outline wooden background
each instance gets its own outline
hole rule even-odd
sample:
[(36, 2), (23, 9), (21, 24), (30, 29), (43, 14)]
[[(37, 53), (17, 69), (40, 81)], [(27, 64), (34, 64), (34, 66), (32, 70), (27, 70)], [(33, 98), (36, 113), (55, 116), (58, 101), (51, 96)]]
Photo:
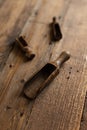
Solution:
[[(87, 76), (87, 0), (0, 0), (0, 130), (87, 130), (87, 97), (86, 93), (87, 89), (87, 80), (86, 82)], [(23, 92), (25, 83), (29, 80), (29, 78), (33, 75), (44, 65), (48, 62), (56, 59), (57, 57), (63, 50), (71, 52), (71, 58), (62, 68), (59, 74), (55, 79), (35, 100), (31, 101), (24, 96)], [(33, 48), (36, 54), (36, 56), (32, 61), (26, 62), (26, 60), (19, 48), (15, 44), (15, 38), (20, 35), (25, 35), (25, 37), (28, 42)], [(56, 16), (61, 28), (63, 35), (63, 39), (59, 42), (54, 43), (50, 44), (49, 29), (49, 24), (52, 20), (52, 16)]]

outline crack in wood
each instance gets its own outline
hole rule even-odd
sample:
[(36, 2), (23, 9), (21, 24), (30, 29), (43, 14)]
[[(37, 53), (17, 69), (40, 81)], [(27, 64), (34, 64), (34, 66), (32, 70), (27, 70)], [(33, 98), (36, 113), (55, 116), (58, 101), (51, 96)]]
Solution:
[(82, 115), (80, 126), (80, 129), (78, 130), (86, 130), (87, 128), (87, 91), (86, 94), (84, 104)]

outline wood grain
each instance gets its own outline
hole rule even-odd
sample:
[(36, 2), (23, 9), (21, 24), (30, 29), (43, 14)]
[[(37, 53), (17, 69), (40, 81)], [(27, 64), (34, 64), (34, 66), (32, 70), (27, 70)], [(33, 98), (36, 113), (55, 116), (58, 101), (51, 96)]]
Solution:
[[(61, 51), (64, 50), (68, 50), (71, 52), (72, 56), (71, 60), (65, 65), (61, 71), (61, 72), (51, 85), (41, 93), (41, 94), (36, 100), (33, 106), (32, 112), (28, 123), (26, 127), (26, 130), (30, 129), (31, 130), (36, 130), (34, 129), (43, 130), (45, 129), (50, 130), (79, 130), (82, 113), (84, 102), (85, 94), (87, 89), (87, 85), (86, 81), (87, 77), (87, 63), (86, 56), (87, 50), (86, 43), (87, 39), (86, 35), (87, 31), (86, 24), (87, 19), (86, 14), (87, 2), (84, 0), (78, 1), (80, 0), (74, 1), (76, 0), (72, 1), (68, 11), (64, 22), (63, 27), (64, 38), (60, 47), (57, 44), (54, 48), (54, 50), (52, 58), (54, 59), (57, 54)], [(84, 13), (81, 13), (82, 9)], [(61, 49), (60, 50), (60, 51), (57, 50)]]
[[(61, 13), (64, 17), (63, 13), (65, 13), (66, 7), (69, 4), (65, 2), (63, 1), (58, 2), (61, 4), (57, 4), (53, 2), (50, 3), (50, 5), (48, 1), (43, 1), (37, 0), (39, 1), (36, 1), (41, 3), (37, 3), (33, 11), (31, 16), (28, 20), (21, 34), (26, 36), (26, 39), (33, 48), (37, 51), (36, 54), (37, 54), (35, 59), (31, 62), (25, 62), (25, 58), (18, 49), (16, 46), (10, 54), (4, 69), (3, 70), (1, 74), (0, 81), (0, 96), (1, 94), (0, 103), (1, 104), (0, 111), (0, 115), (1, 113), (0, 120), (2, 125), (3, 123), (3, 126), (0, 126), (1, 129), (15, 129), (15, 127), (19, 129), (23, 129), (26, 127), (26, 123), (28, 123), (29, 117), (32, 110), (32, 106), (34, 102), (31, 102), (26, 99), (23, 95), (22, 93), (24, 84), (33, 74), (41, 68), (44, 64), (48, 62), (53, 47), (54, 45), (55, 44), (49, 45), (50, 40), (49, 37), (49, 29), (48, 25), (51, 21), (53, 16), (55, 15), (59, 17)], [(23, 114), (23, 119), (24, 123), (22, 125), (20, 115), (21, 111)], [(49, 6), (51, 6), (52, 6), (52, 8), (50, 12), (47, 11)], [(15, 65), (11, 68), (8, 66), (11, 64)], [(39, 15), (34, 15), (37, 10), (38, 14)], [(43, 20), (46, 24), (42, 24)], [(57, 7), (57, 10), (55, 10), (55, 7)], [(4, 116), (5, 118), (3, 119), (2, 117)], [(2, 78), (4, 75), (4, 79)], [(24, 78), (24, 82), (20, 82), (23, 81)], [(60, 20), (63, 21), (63, 20), (64, 19)], [(4, 125), (5, 123), (5, 127)]]
[[(87, 85), (86, 81), (87, 77), (87, 59), (86, 57), (87, 49), (86, 45), (87, 37), (86, 38), (87, 30), (86, 24), (87, 19), (86, 14), (87, 4), (87, 0), (72, 0), (74, 1), (68, 0), (67, 1), (61, 0), (56, 0), (52, 1), (44, 0), (34, 0), (32, 2), (34, 6), (33, 11), (32, 9), (31, 14), (24, 27), (22, 31), (20, 29), (21, 35), (25, 35), (25, 37), (28, 42), (34, 49), (36, 53), (35, 59), (28, 63), (22, 53), (16, 45), (13, 50), (10, 54), (7, 60), (6, 64), (4, 68), (0, 74), (0, 129), (3, 130), (61, 130), (79, 130), (82, 113)], [(49, 61), (55, 60), (62, 50), (69, 50), (72, 55), (71, 60), (64, 65), (60, 73), (52, 83), (38, 96), (36, 100), (31, 101), (26, 98), (23, 94), (24, 85), (28, 79), (32, 76), (45, 64)], [(49, 37), (49, 29), (48, 25), (51, 21), (53, 16), (57, 16), (59, 18), (59, 22), (62, 28), (63, 38), (60, 42), (55, 44), (49, 45), (50, 40)], [(25, 5), (28, 2), (24, 1)], [(14, 66), (10, 67), (11, 63)], [(16, 37), (16, 30), (14, 34)], [(24, 6), (22, 4), (21, 8)], [(3, 7), (5, 3), (3, 3)]]
[(24, 26), (29, 16), (30, 16), (33, 9), (36, 3), (36, 1), (34, 0), (33, 1), (29, 0), (22, 0), (22, 3), (21, 0), (11, 0), (9, 3), (9, 0), (4, 1), (4, 0), (1, 1), (0, 10), (0, 30), (1, 28), (0, 35), (0, 71), (2, 71), (5, 65), (7, 59), (12, 49), (12, 44), (13, 44), (16, 37), (21, 33), (22, 29)]

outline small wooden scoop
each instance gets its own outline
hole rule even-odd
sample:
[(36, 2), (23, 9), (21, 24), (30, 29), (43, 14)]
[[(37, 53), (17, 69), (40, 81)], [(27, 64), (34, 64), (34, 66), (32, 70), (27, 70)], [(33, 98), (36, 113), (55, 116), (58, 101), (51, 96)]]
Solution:
[(37, 95), (51, 82), (56, 76), (59, 72), (59, 70), (63, 63), (69, 59), (70, 58), (70, 54), (66, 52), (62, 52), (60, 55), (54, 62), (48, 63), (37, 73), (26, 83), (26, 87), (27, 86), (25, 90), (24, 91), (25, 95), (29, 98), (32, 99), (36, 98)]
[(50, 25), (51, 30), (50, 35), (51, 33), (51, 40), (55, 42), (61, 40), (63, 36), (62, 35), (61, 29), (59, 24), (56, 20), (56, 17), (53, 17), (53, 21)]
[(25, 53), (25, 56), (30, 60), (31, 60), (35, 57), (35, 53), (34, 53), (32, 48), (30, 47), (26, 41), (23, 36), (19, 36), (21, 37), (16, 38), (16, 42), (21, 48)]

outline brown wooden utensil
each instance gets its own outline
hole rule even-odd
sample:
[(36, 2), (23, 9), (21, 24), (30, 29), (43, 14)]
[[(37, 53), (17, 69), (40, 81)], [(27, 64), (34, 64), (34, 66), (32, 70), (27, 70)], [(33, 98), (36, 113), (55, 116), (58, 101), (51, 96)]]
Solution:
[(34, 54), (33, 50), (28, 44), (23, 36), (19, 36), (21, 37), (16, 38), (16, 42), (21, 48), (24, 52), (26, 57), (30, 60), (34, 58), (35, 56), (35, 52)]
[(51, 28), (50, 32), (51, 36), (51, 40), (55, 42), (61, 40), (63, 36), (62, 35), (61, 29), (59, 24), (56, 20), (56, 17), (53, 17), (53, 20), (51, 24), (50, 25), (50, 30)]
[(28, 81), (26, 89), (24, 91), (25, 95), (29, 98), (32, 99), (36, 98), (37, 95), (51, 82), (56, 76), (58, 74), (61, 67), (63, 63), (67, 61), (70, 57), (70, 54), (64, 51), (64, 53), (63, 51), (60, 55), (54, 62), (48, 63), (37, 73)]

